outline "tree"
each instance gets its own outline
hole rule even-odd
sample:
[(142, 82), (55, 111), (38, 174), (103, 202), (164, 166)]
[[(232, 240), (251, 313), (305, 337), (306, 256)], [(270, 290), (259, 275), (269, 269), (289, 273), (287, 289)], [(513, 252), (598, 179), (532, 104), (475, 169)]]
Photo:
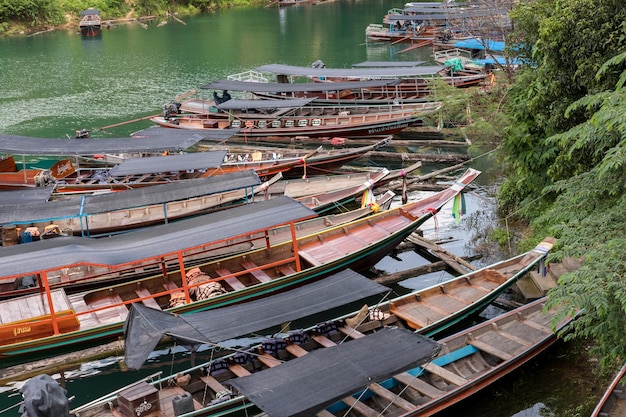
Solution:
[(609, 69), (601, 78), (596, 78), (596, 73), (605, 61), (621, 52), (626, 45), (626, 11), (621, 0), (537, 0), (536, 2), (518, 5), (511, 14), (514, 24), (514, 30), (509, 37), (508, 49), (511, 53), (517, 51), (517, 58), (525, 64), (509, 94), (507, 109), (513, 121), (502, 144), (502, 157), (508, 167), (509, 175), (502, 187), (499, 203), (500, 214), (518, 212), (530, 218), (545, 207), (542, 203), (551, 203), (554, 198), (554, 193), (545, 193), (545, 200), (537, 204), (531, 204), (544, 192), (544, 188), (556, 181), (568, 179), (577, 172), (576, 164), (568, 167), (561, 163), (558, 170), (551, 167), (559, 157), (561, 162), (566, 151), (558, 141), (546, 141), (545, 138), (562, 133), (586, 121), (590, 116), (590, 109), (580, 106), (565, 112), (570, 105), (588, 94), (592, 94), (615, 87), (619, 73), (617, 69)]
[(563, 134), (552, 137), (548, 141), (555, 142), (566, 151), (554, 163), (552, 170), (572, 171), (577, 174), (550, 187), (560, 195), (551, 209), (534, 221), (535, 229), (546, 229), (560, 239), (560, 249), (555, 252), (555, 257), (572, 256), (584, 258), (584, 264), (579, 270), (561, 277), (558, 287), (551, 291), (549, 306), (566, 306), (562, 314), (583, 313), (574, 323), (569, 337), (593, 338), (597, 342), (593, 352), (599, 356), (603, 365), (612, 365), (616, 359), (623, 361), (626, 357), (626, 272), (626, 151), (626, 120), (623, 116), (626, 111), (626, 52), (606, 62), (597, 75), (599, 79), (615, 67), (623, 70), (615, 89), (584, 98), (571, 105), (567, 113), (583, 108), (597, 109), (589, 120)]

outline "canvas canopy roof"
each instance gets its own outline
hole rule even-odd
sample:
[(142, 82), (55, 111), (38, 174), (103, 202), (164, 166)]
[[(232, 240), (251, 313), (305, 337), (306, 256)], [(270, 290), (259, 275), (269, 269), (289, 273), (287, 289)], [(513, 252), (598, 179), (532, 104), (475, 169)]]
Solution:
[(103, 213), (190, 199), (196, 197), (214, 194), (259, 185), (261, 182), (257, 174), (252, 170), (248, 170), (229, 174), (219, 175), (212, 177), (184, 180), (168, 184), (150, 186), (118, 192), (86, 196), (79, 198), (42, 202), (35, 204), (19, 204), (0, 206), (0, 224), (23, 224), (78, 217), (85, 217), (92, 214)]
[(329, 348), (320, 349), (274, 367), (243, 377), (232, 379), (230, 383), (271, 417), (310, 417), (344, 397), (356, 393), (374, 382), (379, 382), (401, 372), (414, 368), (430, 361), (440, 351), (440, 346), (435, 341), (405, 329), (395, 328), (385, 328), (373, 334)]
[[(19, 204), (40, 203), (46, 202), (49, 198), (53, 190), (52, 186), (47, 188), (22, 189), (12, 190), (5, 190), (1, 191), (2, 199), (0, 202), (0, 207), (5, 206), (14, 206)], [(2, 224), (1, 220), (0, 224)]]
[(200, 87), (206, 89), (257, 92), (300, 92), (323, 91), (335, 91), (349, 89), (354, 90), (356, 89), (381, 87), (393, 85), (400, 81), (394, 80), (380, 80), (356, 82), (320, 83), (268, 83), (250, 82), (231, 80), (218, 80)]
[(0, 247), (0, 275), (11, 276), (81, 264), (115, 265), (152, 258), (201, 245), (251, 233), (291, 222), (316, 217), (317, 213), (288, 197), (280, 197), (265, 201), (252, 203), (168, 224), (152, 226), (143, 230), (97, 239), (75, 237), (48, 239), (20, 245)]
[(305, 106), (314, 100), (314, 98), (302, 98), (304, 99), (281, 100), (267, 100), (255, 99), (249, 100), (231, 99), (216, 106), (219, 110), (235, 110), (258, 109), (292, 108)]
[(435, 75), (444, 67), (440, 66), (424, 66), (391, 68), (320, 68), (293, 66), (278, 64), (270, 64), (256, 68), (257, 71), (267, 72), (279, 75), (300, 76), (333, 77), (362, 78), (362, 79), (375, 78), (413, 77)]
[(346, 270), (309, 284), (272, 296), (232, 306), (195, 313), (180, 315), (150, 308), (138, 303), (132, 305), (125, 326), (125, 364), (132, 369), (139, 369), (164, 336), (167, 335), (186, 345), (197, 345), (203, 343), (216, 344), (223, 341), (262, 331), (281, 324), (317, 314), (362, 299), (389, 291), (387, 287), (382, 286), (351, 270)]
[[(80, 139), (49, 139), (0, 134), (0, 153), (23, 155), (43, 155), (56, 156), (89, 155), (104, 153), (149, 152), (160, 152), (167, 150), (174, 152), (185, 150), (195, 145), (200, 141), (211, 137), (212, 133), (206, 132), (199, 133), (187, 131), (180, 129), (160, 129), (148, 129), (129, 138), (102, 138)], [(221, 129), (220, 134), (214, 137), (219, 137), (221, 141), (226, 140), (236, 133), (235, 129)]]
[(177, 172), (189, 170), (194, 170), (216, 168), (221, 166), (227, 153), (224, 149), (216, 151), (212, 151), (170, 155), (166, 156), (158, 156), (126, 159), (110, 170), (110, 176), (117, 177), (157, 173), (168, 172)]

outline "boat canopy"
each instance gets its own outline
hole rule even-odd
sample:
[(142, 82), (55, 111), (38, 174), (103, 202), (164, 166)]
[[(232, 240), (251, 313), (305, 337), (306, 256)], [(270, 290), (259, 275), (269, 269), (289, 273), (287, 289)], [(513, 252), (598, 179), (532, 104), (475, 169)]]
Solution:
[(171, 141), (175, 139), (184, 139), (187, 137), (200, 137), (200, 141), (209, 141), (222, 142), (226, 141), (239, 132), (239, 129), (230, 128), (226, 129), (220, 129), (220, 131), (202, 132), (192, 132), (176, 129), (165, 128), (160, 126), (152, 126), (131, 134), (131, 137), (135, 138), (158, 139), (162, 139)]
[(236, 110), (259, 109), (295, 108), (305, 106), (315, 100), (314, 98), (301, 98), (303, 99), (279, 100), (252, 99), (248, 100), (236, 99), (231, 99), (216, 106), (219, 110)]
[(123, 192), (114, 192), (84, 196), (80, 198), (76, 198), (27, 204), (0, 205), (0, 224), (25, 224), (63, 219), (85, 217), (90, 215), (178, 201), (259, 185), (261, 181), (254, 170), (246, 170), (238, 172), (211, 177), (185, 180), (168, 184), (156, 185), (127, 190)]
[(406, 329), (394, 328), (384, 328), (376, 333), (328, 348), (317, 350), (277, 366), (243, 377), (231, 379), (230, 383), (263, 411), (273, 417), (309, 417), (326, 408), (342, 398), (356, 393), (373, 383), (382, 381), (394, 375), (427, 363), (440, 351), (441, 346), (436, 342)]
[(4, 206), (8, 206), (12, 207), (19, 204), (40, 203), (46, 202), (50, 197), (54, 187), (43, 188), (39, 187), (38, 188), (7, 190), (3, 190), (1, 194), (3, 198), (0, 202), (0, 207)]
[(251, 82), (231, 80), (218, 80), (200, 87), (206, 89), (254, 92), (273, 92), (277, 93), (298, 92), (338, 91), (347, 89), (354, 90), (358, 89), (375, 88), (390, 86), (397, 84), (399, 80), (390, 80), (382, 80), (329, 83), (267, 83)]
[(423, 65), (426, 61), (365, 61), (360, 63), (354, 64), (351, 66), (354, 68), (391, 68), (414, 67)]
[(79, 237), (60, 237), (0, 248), (0, 275), (5, 276), (22, 275), (77, 265), (105, 265), (112, 266), (144, 260), (157, 258), (195, 247), (235, 237), (241, 236), (317, 216), (315, 212), (289, 197), (280, 197), (265, 201), (252, 203), (168, 224), (158, 225), (132, 232), (96, 239), (90, 239)]
[(0, 153), (23, 155), (40, 155), (57, 156), (90, 155), (106, 153), (145, 152), (159, 153), (167, 150), (173, 152), (183, 151), (210, 137), (219, 137), (221, 142), (235, 135), (238, 130), (234, 129), (220, 129), (219, 136), (211, 132), (204, 132), (198, 133), (184, 130), (159, 128), (159, 129), (147, 129), (130, 138), (101, 138), (79, 139), (55, 139), (39, 138), (0, 134)]
[(213, 344), (259, 332), (269, 328), (324, 312), (359, 300), (389, 291), (389, 289), (351, 270), (345, 270), (321, 280), (272, 296), (223, 308), (181, 315), (153, 309), (137, 303), (132, 305), (125, 324), (125, 364), (132, 369), (139, 369), (164, 336), (170, 336), (186, 346), (206, 343)]
[(305, 67), (276, 64), (269, 64), (256, 68), (257, 71), (272, 73), (278, 75), (324, 77), (335, 77), (358, 78), (366, 79), (371, 78), (417, 77), (420, 76), (433, 76), (443, 69), (443, 66), (418, 66), (414, 67), (380, 68), (321, 68)]
[(124, 160), (109, 171), (110, 176), (115, 177), (171, 172), (177, 172), (189, 170), (193, 170), (217, 168), (221, 166), (227, 153), (224, 149), (216, 151), (211, 151), (169, 155), (165, 156), (159, 156), (132, 158)]

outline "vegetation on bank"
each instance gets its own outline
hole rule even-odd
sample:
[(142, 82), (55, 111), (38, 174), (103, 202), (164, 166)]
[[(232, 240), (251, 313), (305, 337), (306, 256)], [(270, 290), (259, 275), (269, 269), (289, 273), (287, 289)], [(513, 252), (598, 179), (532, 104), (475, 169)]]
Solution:
[(31, 33), (47, 29), (77, 24), (80, 12), (90, 7), (101, 10), (103, 20), (113, 20), (121, 18), (139, 18), (145, 16), (164, 16), (168, 13), (177, 14), (182, 16), (229, 7), (253, 4), (256, 0), (181, 0), (177, 1), (167, 0), (1, 0), (0, 5), (0, 36), (15, 33)]
[(506, 108), (510, 123), (501, 146), (500, 155), (506, 166), (506, 180), (499, 192), (498, 201), (501, 217), (519, 218), (529, 223), (528, 247), (548, 234), (560, 239), (550, 258), (555, 261), (566, 257), (583, 258), (585, 263), (578, 271), (562, 276), (558, 287), (550, 293), (550, 305), (566, 305), (565, 314), (582, 313), (567, 338), (587, 338), (596, 341), (591, 353), (598, 356), (603, 367), (611, 367), (626, 360), (626, 197), (626, 54), (626, 11), (621, 0), (538, 0), (528, 3), (521, 3), (514, 9), (515, 30), (509, 38), (508, 47), (526, 63), (508, 93)]

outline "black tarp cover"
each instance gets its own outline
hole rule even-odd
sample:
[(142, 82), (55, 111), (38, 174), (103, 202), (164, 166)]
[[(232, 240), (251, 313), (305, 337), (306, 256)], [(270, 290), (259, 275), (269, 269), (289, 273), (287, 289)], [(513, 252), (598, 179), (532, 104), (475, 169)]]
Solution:
[[(53, 190), (53, 187), (49, 187), (43, 188), (39, 187), (37, 188), (26, 188), (11, 190), (3, 190), (0, 192), (1, 198), (0, 203), (0, 207), (5, 206), (14, 206), (20, 204), (42, 203), (48, 200)], [(0, 224), (2, 224), (1, 220)]]
[(212, 130), (205, 132), (197, 132), (181, 129), (174, 129), (157, 126), (152, 126), (150, 127), (131, 134), (131, 138), (145, 138), (153, 140), (167, 140), (172, 141), (173, 139), (180, 140), (191, 138), (199, 138), (200, 141), (207, 141), (222, 142), (226, 141), (239, 132), (239, 129), (232, 129), (234, 128)]
[(66, 390), (59, 385), (60, 384), (47, 374), (42, 374), (31, 378), (25, 382), (20, 391), (24, 399), (24, 403), (20, 407), (19, 411), (21, 416), (34, 417), (64, 417), (69, 416), (69, 401), (66, 395)]
[(282, 92), (306, 92), (329, 91), (335, 91), (348, 89), (353, 90), (360, 89), (375, 88), (389, 86), (399, 83), (399, 80), (390, 80), (358, 81), (354, 81), (331, 83), (269, 83), (249, 82), (232, 80), (218, 80), (202, 86), (203, 89), (208, 89), (255, 92), (273, 92), (277, 93)]
[(393, 328), (385, 328), (373, 334), (329, 348), (316, 350), (298, 358), (269, 369), (248, 376), (232, 379), (230, 383), (271, 417), (310, 417), (344, 397), (351, 395), (365, 388), (373, 382), (379, 382), (396, 374), (416, 367), (430, 361), (440, 350), (440, 346), (435, 341), (405, 329)]
[[(183, 151), (195, 145), (200, 141), (207, 138), (208, 134), (184, 131), (184, 134), (174, 133), (180, 129), (166, 129), (174, 132), (169, 133), (164, 130), (148, 130), (129, 138), (102, 138), (80, 139), (55, 139), (39, 138), (0, 134), (0, 153), (16, 155), (37, 155), (58, 156), (91, 155), (105, 153), (117, 153), (150, 152), (159, 153), (165, 150), (173, 152)], [(228, 138), (232, 136), (235, 132), (228, 132)]]
[(117, 265), (147, 259), (209, 243), (262, 230), (295, 221), (316, 217), (315, 212), (289, 197), (280, 197), (265, 201), (256, 202), (192, 218), (114, 236), (97, 239), (75, 237), (48, 239), (25, 244), (0, 247), (0, 276), (11, 276), (55, 269), (77, 264), (106, 265)]
[[(11, 205), (0, 203), (0, 224), (24, 224), (63, 219), (83, 217), (95, 214), (155, 205), (201, 197), (259, 185), (261, 181), (254, 170), (246, 170), (229, 174), (219, 175), (212, 177), (182, 180), (168, 184), (155, 185), (124, 191), (90, 195), (62, 200), (33, 202), (22, 204), (16, 203)], [(3, 191), (2, 196), (5, 192), (13, 194), (18, 191)], [(252, 195), (252, 190), (247, 194)]]
[(121, 177), (147, 174), (171, 172), (179, 172), (189, 170), (196, 170), (217, 168), (221, 166), (227, 153), (225, 150), (211, 151), (161, 156), (143, 157), (127, 159), (114, 167), (109, 172), (111, 177)]
[(195, 313), (180, 315), (150, 308), (138, 303), (132, 305), (125, 324), (125, 364), (132, 369), (139, 369), (150, 354), (165, 335), (172, 337), (185, 344), (217, 343), (264, 330), (283, 323), (307, 317), (362, 299), (390, 290), (351, 270), (345, 270), (321, 280), (275, 295), (233, 306)]
[(431, 76), (437, 75), (438, 72), (444, 68), (444, 66), (426, 66), (386, 68), (319, 68), (292, 66), (280, 64), (270, 64), (256, 68), (257, 71), (273, 73), (279, 75), (302, 76), (331, 77), (346, 77), (367, 79), (368, 78), (385, 78), (404, 77)]

